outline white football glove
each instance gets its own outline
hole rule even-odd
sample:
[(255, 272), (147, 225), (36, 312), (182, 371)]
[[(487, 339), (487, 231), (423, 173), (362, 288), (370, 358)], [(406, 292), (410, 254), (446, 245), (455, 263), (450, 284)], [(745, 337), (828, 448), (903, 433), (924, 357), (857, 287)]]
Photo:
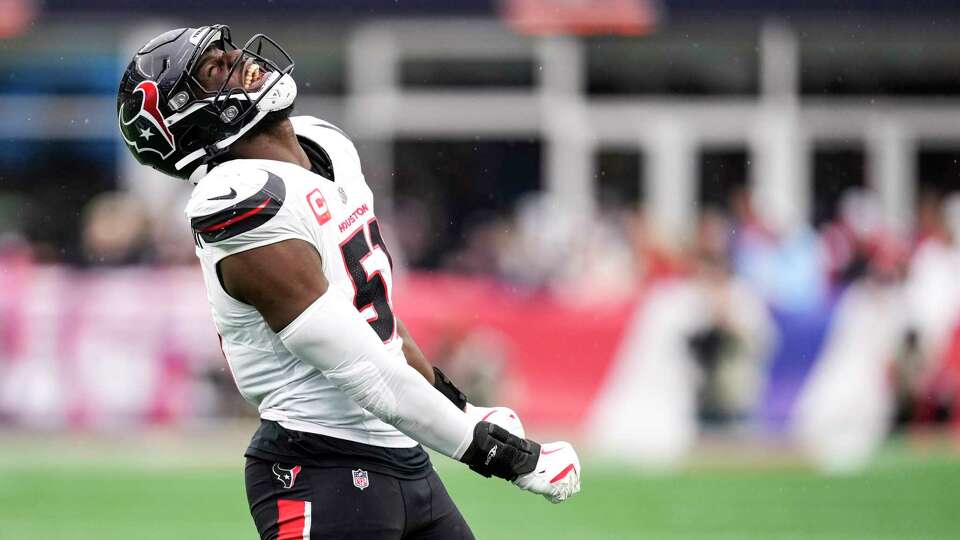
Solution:
[(571, 497), (580, 491), (580, 484), (581, 466), (576, 452), (568, 442), (543, 443), (536, 468), (531, 472), (518, 477), (512, 482), (522, 489), (540, 494), (553, 503), (559, 503)]
[(507, 407), (477, 407), (467, 402), (464, 412), (475, 422), (484, 421), (500, 426), (521, 439), (525, 438), (525, 430), (517, 414), (511, 409)]

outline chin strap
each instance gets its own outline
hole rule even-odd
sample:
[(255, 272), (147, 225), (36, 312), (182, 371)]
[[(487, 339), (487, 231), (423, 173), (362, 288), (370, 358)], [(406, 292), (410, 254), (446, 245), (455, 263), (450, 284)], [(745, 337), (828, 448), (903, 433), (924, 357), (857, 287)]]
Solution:
[[(181, 170), (194, 161), (203, 157), (210, 159), (222, 153), (221, 151), (225, 149), (255, 126), (269, 111), (259, 111), (253, 120), (244, 126), (235, 134), (213, 144), (197, 150), (187, 155), (175, 163), (175, 170)], [(193, 178), (193, 174), (191, 174), (191, 181)]]

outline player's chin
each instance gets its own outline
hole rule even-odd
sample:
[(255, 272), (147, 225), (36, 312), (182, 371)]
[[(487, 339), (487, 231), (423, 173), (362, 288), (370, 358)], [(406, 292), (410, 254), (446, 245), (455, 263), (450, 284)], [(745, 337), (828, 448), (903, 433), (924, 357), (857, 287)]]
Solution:
[(287, 107), (276, 111), (272, 111), (266, 114), (262, 122), (265, 122), (268, 127), (272, 127), (280, 122), (289, 118), (294, 110), (295, 103)]
[(290, 106), (279, 110), (268, 112), (264, 117), (250, 132), (248, 136), (253, 136), (258, 134), (272, 131), (282, 123), (288, 119), (293, 111), (294, 106), (292, 103)]

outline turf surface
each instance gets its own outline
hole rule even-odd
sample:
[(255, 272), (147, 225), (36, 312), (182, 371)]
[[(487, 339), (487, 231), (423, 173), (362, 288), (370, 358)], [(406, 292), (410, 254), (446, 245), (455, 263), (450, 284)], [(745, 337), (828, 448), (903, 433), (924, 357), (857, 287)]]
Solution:
[[(510, 488), (498, 481), (482, 479), (441, 458), (436, 458), (444, 480), (480, 539), (723, 539), (737, 540), (814, 539), (960, 539), (960, 462), (949, 458), (914, 458), (898, 455), (886, 458), (863, 473), (846, 477), (825, 477), (799, 468), (703, 470), (663, 476), (645, 476), (608, 465), (587, 462), (584, 491), (576, 500), (557, 506)], [(256, 539), (245, 504), (240, 467), (217, 465), (178, 465), (176, 460), (158, 467), (140, 464), (79, 463), (54, 465), (27, 461), (25, 466), (13, 461), (0, 465), (0, 539), (86, 540), (200, 538), (207, 539)]]

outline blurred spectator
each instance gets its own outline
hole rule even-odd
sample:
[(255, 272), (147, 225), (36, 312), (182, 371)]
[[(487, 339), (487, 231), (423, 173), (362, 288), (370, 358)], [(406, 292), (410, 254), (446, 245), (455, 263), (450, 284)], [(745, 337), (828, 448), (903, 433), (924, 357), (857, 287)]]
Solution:
[(527, 195), (518, 205), (515, 220), (499, 219), (494, 230), (487, 231), (489, 248), (497, 253), (497, 274), (514, 283), (532, 289), (547, 288), (562, 299), (577, 304), (601, 304), (628, 300), (636, 291), (640, 281), (634, 278), (640, 270), (631, 248), (630, 232), (635, 218), (631, 212), (616, 206), (601, 208), (595, 216), (571, 216), (558, 209), (557, 203), (545, 194)]
[(930, 190), (924, 190), (918, 196), (917, 220), (916, 224), (913, 247), (915, 248), (922, 244), (927, 240), (933, 237), (943, 239), (949, 236), (943, 217), (943, 195), (938, 192)]
[(906, 285), (906, 305), (911, 324), (917, 336), (919, 349), (926, 363), (925, 371), (932, 369), (937, 359), (942, 358), (953, 329), (956, 325), (960, 311), (960, 265), (960, 195), (954, 195), (945, 201), (934, 219), (928, 218), (928, 234), (917, 247), (910, 263)]
[(901, 371), (901, 383), (914, 393), (915, 405), (914, 421), (929, 422), (953, 414), (955, 425), (960, 426), (960, 391), (958, 331), (960, 324), (960, 281), (956, 280), (960, 272), (960, 194), (954, 194), (944, 200), (939, 213), (929, 208), (924, 211), (927, 230), (911, 261), (906, 288), (908, 314), (916, 345), (914, 354), (903, 358), (916, 359), (913, 364), (903, 364)]
[(515, 283), (533, 288), (539, 288), (555, 279), (563, 273), (569, 259), (577, 231), (583, 227), (584, 216), (573, 216), (559, 211), (559, 202), (544, 193), (533, 193), (521, 198), (516, 207), (514, 234), (506, 248), (502, 263), (503, 274)]
[(465, 228), (466, 235), (461, 244), (445, 256), (442, 263), (444, 269), (464, 274), (496, 276), (501, 275), (503, 253), (512, 234), (510, 222), (496, 215), (484, 212), (471, 215)]
[(768, 357), (773, 335), (773, 326), (765, 305), (746, 283), (731, 274), (726, 256), (728, 248), (729, 222), (722, 214), (708, 209), (701, 216), (692, 262), (692, 280), (704, 299), (708, 321), (689, 338), (694, 357), (701, 370), (702, 378), (699, 396), (699, 417), (706, 422), (717, 425), (747, 420), (756, 410), (764, 384), (766, 370), (765, 361)]
[(150, 239), (153, 253), (152, 262), (161, 265), (193, 265), (200, 264), (195, 254), (195, 243), (193, 232), (184, 217), (183, 210), (190, 193), (189, 189), (181, 189), (178, 194), (170, 197), (171, 203), (152, 209), (150, 227)]
[(568, 245), (569, 251), (551, 284), (552, 291), (560, 298), (580, 305), (603, 304), (627, 300), (633, 297), (640, 283), (636, 277), (641, 270), (630, 249), (629, 239), (625, 233), (624, 219), (629, 219), (629, 214), (612, 207), (600, 209), (594, 219), (583, 223), (575, 232)]
[(852, 189), (846, 191), (841, 197), (837, 219), (823, 226), (822, 234), (827, 253), (828, 271), (833, 282), (839, 284), (847, 284), (863, 276), (867, 271), (867, 264), (874, 251), (882, 249), (887, 240), (883, 229), (881, 204), (877, 195), (869, 190)]
[(152, 248), (149, 242), (149, 223), (144, 206), (131, 195), (118, 192), (107, 192), (97, 196), (89, 202), (83, 212), (82, 231), (82, 240), (84, 261), (91, 266), (113, 266), (146, 263), (151, 260)]
[(737, 191), (733, 197), (735, 239), (732, 246), (733, 265), (737, 274), (752, 285), (757, 292), (769, 303), (775, 307), (789, 312), (809, 312), (821, 306), (827, 297), (826, 263), (821, 242), (813, 230), (806, 224), (797, 225), (794, 229), (775, 234), (770, 228), (763, 225), (754, 211), (746, 193)]
[(916, 400), (915, 421), (925, 424), (943, 421), (948, 421), (956, 437), (960, 440), (960, 325), (957, 325), (951, 334), (947, 347), (942, 356), (934, 362), (932, 367), (915, 379)]
[(695, 441), (700, 418), (718, 425), (738, 425), (754, 412), (764, 385), (765, 365), (774, 333), (767, 307), (751, 287), (730, 272), (726, 260), (730, 229), (727, 219), (710, 209), (702, 214), (688, 272), (652, 282), (628, 325), (621, 350), (608, 374), (587, 423), (588, 434), (600, 450), (613, 455), (626, 456), (639, 465), (659, 467), (673, 465), (685, 455)]
[(891, 429), (894, 411), (894, 392), (890, 380), (891, 362), (897, 354), (907, 330), (900, 279), (902, 275), (891, 261), (897, 259), (887, 251), (878, 249), (867, 262), (865, 275), (854, 280), (844, 291), (837, 305), (826, 341), (795, 409), (793, 428), (800, 443), (819, 466), (830, 472), (847, 472), (857, 470), (867, 463)]
[(624, 214), (623, 220), (632, 253), (635, 269), (635, 280), (640, 286), (673, 276), (682, 271), (685, 264), (682, 253), (682, 246), (670, 242), (669, 238), (663, 238), (648, 221), (645, 214), (641, 209)]

